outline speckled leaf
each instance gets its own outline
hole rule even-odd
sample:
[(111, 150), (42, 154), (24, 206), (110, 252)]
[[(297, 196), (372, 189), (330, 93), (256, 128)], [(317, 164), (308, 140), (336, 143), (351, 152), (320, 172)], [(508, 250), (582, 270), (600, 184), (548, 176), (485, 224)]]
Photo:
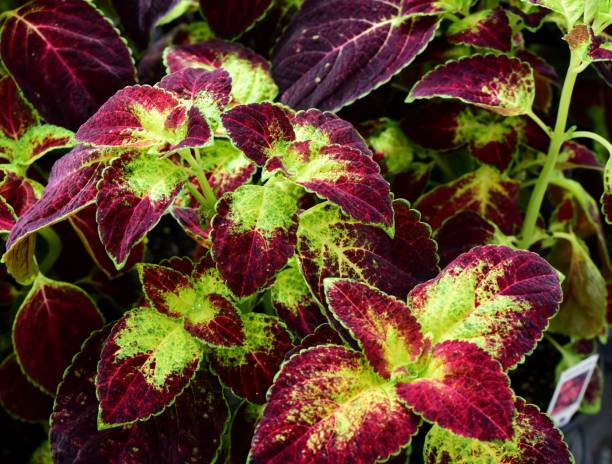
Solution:
[(145, 251), (145, 244), (143, 240), (132, 249), (124, 267), (119, 272), (116, 268), (114, 263), (109, 257), (99, 236), (96, 216), (97, 208), (93, 204), (71, 215), (68, 219), (79, 237), (86, 251), (99, 268), (103, 271), (106, 276), (111, 279), (131, 270), (135, 264), (143, 260)]
[(46, 187), (40, 199), (20, 217), (7, 241), (7, 250), (10, 250), (36, 231), (60, 221), (64, 219), (69, 215), (90, 204), (95, 200), (97, 182), (100, 178), (104, 163), (111, 159), (111, 155), (100, 150), (78, 146), (56, 162), (53, 167)]
[(512, 421), (514, 413), (513, 396), (508, 379), (502, 370), (500, 364), (496, 362), (485, 352), (470, 342), (455, 340), (448, 340), (434, 346), (427, 363), (417, 379), (405, 382), (400, 379), (397, 385), (397, 394), (402, 400), (425, 418), (457, 434), (482, 440), (509, 439), (513, 434)]
[(533, 72), (530, 65), (518, 59), (500, 55), (477, 55), (449, 62), (438, 67), (424, 76), (413, 88), (406, 101), (412, 101), (416, 99), (437, 97), (454, 98), (508, 116), (527, 114), (530, 110), (535, 97), (535, 86)]
[(77, 130), (76, 137), (80, 142), (101, 146), (143, 149), (147, 148), (161, 153), (166, 151), (180, 148), (205, 146), (211, 138), (211, 129), (198, 111), (189, 111), (186, 105), (182, 104), (177, 95), (158, 87), (140, 86), (131, 86), (123, 89), (114, 95), (88, 120)]
[(294, 108), (305, 109), (314, 107), (324, 110), (336, 110), (363, 96), (392, 78), (422, 52), (433, 38), (438, 25), (438, 19), (434, 17), (420, 17), (408, 18), (406, 1), (394, 0), (389, 1), (371, 0), (356, 3), (351, 0), (311, 0), (306, 2), (290, 24), (280, 40), (273, 59), (273, 70), (275, 79), (282, 91), (280, 101)]
[(561, 434), (555, 427), (549, 417), (539, 411), (537, 407), (527, 403), (521, 398), (516, 398), (515, 403), (517, 413), (513, 422), (514, 437), (507, 441), (483, 441), (459, 436), (436, 425), (428, 433), (425, 441), (424, 456), (426, 464), (445, 464), (451, 462), (457, 464), (489, 464), (497, 463), (520, 464), (538, 464), (543, 463), (570, 464), (574, 462)]
[(607, 294), (606, 283), (598, 267), (591, 259), (588, 248), (573, 234), (557, 233), (557, 240), (548, 257), (549, 262), (566, 276), (562, 284), (563, 294), (563, 301), (558, 314), (551, 322), (550, 330), (577, 338), (593, 338), (605, 332), (607, 327), (606, 317), (607, 303)]
[(286, 323), (288, 327), (300, 337), (306, 336), (314, 331), (318, 326), (326, 321), (325, 317), (322, 315), (317, 302), (311, 293), (306, 282), (300, 272), (297, 263), (292, 262), (290, 266), (279, 272), (270, 291), (271, 302), (279, 317)]
[(222, 280), (210, 256), (206, 256), (193, 271), (188, 273), (162, 265), (143, 264), (138, 268), (145, 295), (151, 306), (160, 312), (182, 321), (185, 329), (193, 336), (213, 346), (230, 346), (243, 343), (244, 339), (243, 325), (238, 312), (233, 303), (234, 298)]
[(514, 117), (504, 117), (488, 111), (473, 107), (466, 109), (458, 115), (456, 136), (455, 141), (459, 143), (466, 143), (472, 155), (482, 162), (494, 166), (501, 171), (506, 170), (512, 161), (517, 152), (518, 146), (522, 133), (523, 123), (521, 119)]
[(116, 323), (101, 353), (96, 384), (100, 405), (98, 419), (98, 429), (104, 429), (145, 419), (154, 414), (158, 414), (173, 403), (175, 399), (189, 384), (198, 368), (203, 351), (203, 345), (189, 334), (178, 320), (166, 316), (151, 308), (138, 308), (127, 313)]
[(434, 236), (435, 240), (438, 245), (438, 250), (440, 258), (440, 264), (444, 267), (460, 255), (468, 251), (476, 246), (493, 243), (496, 233), (496, 229), (495, 225), (488, 221), (477, 213), (469, 211), (462, 211), (452, 216), (443, 223)]
[(193, 9), (196, 4), (194, 0), (112, 0), (113, 7), (119, 16), (122, 24), (128, 36), (141, 48), (145, 48), (149, 42), (151, 34), (154, 28), (160, 25), (165, 24), (177, 18), (186, 12)]
[(334, 205), (323, 205), (308, 211), (301, 215), (298, 231), (298, 257), (303, 275), (315, 297), (322, 303), (324, 302), (323, 282), (326, 277), (350, 278), (368, 283), (389, 294), (403, 299), (415, 285), (435, 276), (438, 271), (436, 246), (431, 237), (431, 231), (428, 225), (420, 221), (420, 215), (409, 207), (408, 203), (400, 200), (394, 202), (395, 218), (395, 234), (393, 240), (380, 228), (365, 225), (346, 216)]
[(467, 16), (459, 21), (451, 23), (447, 32), (447, 38), (451, 43), (471, 45), (472, 46), (499, 50), (503, 52), (509, 52), (511, 48), (512, 31), (507, 14), (503, 8), (499, 7), (492, 10), (482, 10)]
[(287, 351), (293, 347), (290, 336), (283, 324), (277, 318), (259, 313), (247, 313), (243, 318), (245, 329), (245, 339), (242, 345), (216, 348), (209, 356), (211, 365), (223, 383), (229, 387), (236, 395), (256, 403), (264, 403), (266, 392), (272, 383)]
[(435, 230), (439, 228), (444, 221), (456, 213), (463, 210), (471, 210), (494, 223), (506, 234), (511, 235), (522, 222), (522, 214), (518, 206), (520, 184), (510, 179), (503, 180), (498, 171), (487, 166), (483, 166), (477, 170), (469, 173), (447, 184), (439, 186), (428, 192), (417, 201), (414, 206), (423, 216), (423, 220), (429, 224)]
[(333, 345), (323, 345), (306, 350), (292, 357), (283, 367), (269, 393), (269, 400), (254, 435), (250, 458), (253, 464), (276, 464), (287, 463), (304, 464), (310, 462), (360, 462), (367, 463), (382, 460), (397, 452), (408, 443), (420, 424), (420, 419), (403, 406), (392, 388), (371, 369), (361, 354), (344, 347)]
[(50, 438), (54, 462), (69, 463), (83, 462), (132, 463), (145, 463), (162, 462), (170, 464), (183, 464), (187, 462), (214, 462), (229, 415), (218, 380), (206, 370), (199, 371), (184, 392), (160, 415), (154, 416), (145, 422), (139, 422), (121, 427), (98, 431), (97, 426), (98, 400), (96, 396), (95, 383), (96, 370), (102, 348), (110, 331), (108, 327), (90, 337), (65, 374), (59, 389), (51, 419)]
[(273, 184), (263, 186), (244, 185), (232, 192), (228, 193), (217, 203), (211, 236), (213, 255), (221, 273), (229, 286), (236, 295), (242, 297), (252, 294), (262, 287), (270, 284), (276, 273), (285, 266), (288, 260), (294, 253), (296, 240), (298, 204), (296, 198)]
[(232, 79), (232, 99), (234, 104), (246, 104), (274, 100), (278, 93), (278, 88), (272, 78), (269, 63), (261, 56), (239, 44), (215, 39), (192, 44), (169, 47), (164, 51), (164, 61), (169, 72), (175, 72), (188, 67), (203, 68), (208, 70), (223, 69), (229, 73)]
[(101, 327), (105, 321), (89, 296), (81, 289), (71, 284), (53, 281), (39, 275), (16, 315), (13, 327), (13, 343), (17, 357), (26, 375), (42, 389), (50, 394), (54, 394), (65, 369), (69, 365), (73, 355), (78, 352), (81, 343), (88, 337), (91, 332)]
[(42, 392), (31, 383), (22, 372), (14, 354), (9, 354), (0, 364), (0, 404), (11, 416), (27, 422), (47, 421), (53, 405), (53, 399)]
[[(234, 144), (258, 164), (265, 164), (268, 173), (280, 170), (292, 181), (312, 192), (337, 204), (346, 212), (362, 222), (379, 224), (388, 227), (392, 226), (392, 214), (389, 196), (389, 187), (380, 174), (379, 168), (372, 158), (353, 146), (362, 144), (360, 137), (355, 132), (347, 131), (347, 125), (334, 120), (334, 118), (316, 113), (294, 115), (291, 111), (279, 105), (267, 104), (254, 104), (236, 107), (223, 115), (223, 124)], [(297, 120), (294, 129), (291, 119)], [(334, 131), (334, 124), (339, 130)]]
[(524, 355), (532, 351), (551, 317), (555, 314), (562, 297), (559, 278), (555, 270), (543, 259), (533, 252), (514, 250), (506, 246), (487, 245), (475, 248), (461, 255), (447, 266), (435, 279), (414, 288), (408, 297), (408, 305), (420, 324), (424, 334), (428, 334), (434, 344), (446, 340), (467, 340), (476, 344), (491, 354), (506, 369), (511, 368), (521, 361)]
[(101, 239), (110, 257), (119, 269), (124, 266), (133, 247), (144, 238), (147, 232), (153, 228), (171, 205), (183, 185), (184, 173), (180, 167), (167, 158), (156, 158), (126, 151), (121, 157), (117, 158), (106, 168), (98, 185), (96, 203), (98, 208), (97, 219)]
[(423, 352), (424, 343), (419, 324), (403, 302), (387, 295), (372, 287), (352, 280), (340, 279), (325, 279), (326, 301), (331, 312), (359, 343), (370, 364), (377, 373), (387, 379), (407, 365), (415, 362)]
[(211, 28), (218, 36), (225, 38), (233, 38), (240, 35), (246, 31), (267, 12), (274, 2), (271, 0), (200, 0), (201, 9)]
[[(2, 28), (0, 52), (3, 62), (27, 98), (47, 122), (74, 130), (98, 109), (110, 96), (123, 87), (134, 83), (135, 71), (128, 47), (111, 24), (90, 3), (79, 0), (35, 0), (15, 10), (9, 12)], [(95, 54), (73, 52), (77, 50), (96, 50)]]
[(8, 76), (0, 78), (0, 131), (7, 137), (13, 140), (19, 140), (29, 128), (36, 125), (38, 121), (36, 115), (30, 106), (22, 96), (13, 79)]

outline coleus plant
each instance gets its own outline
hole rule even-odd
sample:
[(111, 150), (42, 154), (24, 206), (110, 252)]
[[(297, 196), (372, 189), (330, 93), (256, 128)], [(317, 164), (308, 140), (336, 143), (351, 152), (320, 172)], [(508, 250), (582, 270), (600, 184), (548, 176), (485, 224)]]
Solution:
[[(429, 462), (572, 462), (573, 458), (553, 422), (511, 384), (517, 364), (525, 368), (542, 337), (561, 353), (560, 371), (597, 350), (596, 339), (605, 340), (610, 318), (608, 290), (612, 276), (605, 221), (612, 221), (612, 175), (609, 89), (585, 96), (573, 91), (580, 78), (601, 79), (590, 86), (612, 85), (612, 5), (609, 1), (333, 0), (180, 0), (126, 1), (36, 0), (13, 3), (1, 15), (0, 142), (0, 231), (7, 236), (2, 301), (11, 309), (1, 322), (13, 329), (2, 345), (0, 401), (11, 415), (32, 422), (50, 419), (50, 447), (37, 450), (58, 462), (370, 462), (413, 459)], [(550, 63), (540, 36), (558, 33), (569, 44), (570, 64)], [(581, 411), (597, 413), (603, 378), (594, 375)], [(185, 256), (156, 252), (155, 243), (175, 248), (182, 230), (191, 241)], [(81, 261), (90, 256), (84, 276), (76, 278), (62, 269), (62, 260)], [(119, 303), (125, 282), (132, 289), (137, 274), (139, 297)], [(67, 257), (72, 238), (83, 244), (80, 257)], [(425, 434), (422, 456), (413, 438)], [(595, 132), (567, 127), (569, 120)]]

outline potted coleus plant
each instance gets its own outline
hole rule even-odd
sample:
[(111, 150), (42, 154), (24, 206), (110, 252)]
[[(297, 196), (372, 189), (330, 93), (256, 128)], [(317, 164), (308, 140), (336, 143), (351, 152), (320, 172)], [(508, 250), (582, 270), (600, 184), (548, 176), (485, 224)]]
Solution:
[[(520, 374), (541, 370), (528, 356), (539, 346), (556, 347), (562, 357), (559, 373), (592, 353), (607, 334), (607, 287), (612, 271), (597, 195), (601, 195), (605, 220), (612, 218), (608, 130), (604, 91), (591, 96), (572, 114), (573, 89), (596, 64), (598, 73), (583, 79), (595, 88), (610, 83), (612, 4), (608, 1), (516, 1), (310, 0), (99, 2), (80, 0), (33, 0), (3, 11), (0, 49), (5, 74), (0, 81), (1, 230), (6, 236), (3, 324), (13, 330), (2, 341), (0, 401), (11, 415), (32, 422), (49, 420), (48, 438), (31, 458), (65, 462), (361, 462), (573, 462), (572, 454), (551, 419), (523, 397)], [(569, 63), (545, 61), (547, 42), (560, 49), (559, 28), (569, 47)], [(582, 411), (596, 413), (603, 376), (592, 377)], [(171, 252), (187, 236), (187, 253)], [(561, 84), (557, 69), (567, 72)]]

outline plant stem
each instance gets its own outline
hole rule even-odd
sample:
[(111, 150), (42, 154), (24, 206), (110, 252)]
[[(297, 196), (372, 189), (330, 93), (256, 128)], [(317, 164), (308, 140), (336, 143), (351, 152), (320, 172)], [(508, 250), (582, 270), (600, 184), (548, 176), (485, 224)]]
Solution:
[(611, 143), (601, 135), (592, 132), (586, 131), (577, 131), (572, 134), (571, 139), (580, 138), (588, 138), (593, 140), (599, 143), (607, 149), (612, 157), (612, 143)]
[(62, 243), (58, 234), (50, 227), (47, 227), (37, 232), (45, 241), (47, 245), (47, 252), (44, 258), (41, 262), (39, 266), (40, 269), (43, 274), (49, 271), (53, 266), (61, 253), (62, 247)]
[(180, 156), (190, 167), (192, 172), (196, 177), (203, 193), (198, 192), (188, 181), (187, 185), (189, 190), (200, 203), (208, 209), (213, 210), (216, 203), (216, 196), (207, 179), (200, 165), (191, 153), (190, 149), (180, 150)]
[(532, 111), (528, 111), (527, 116), (533, 121), (550, 137), (552, 134), (551, 130), (546, 123), (545, 123)]
[(556, 164), (560, 149), (565, 139), (565, 133), (573, 89), (579, 72), (580, 58), (577, 54), (572, 52), (570, 62), (563, 86), (560, 99), (555, 126), (552, 135), (545, 163), (530, 198), (519, 244), (520, 247), (526, 249), (531, 245), (537, 221), (538, 216), (551, 176)]

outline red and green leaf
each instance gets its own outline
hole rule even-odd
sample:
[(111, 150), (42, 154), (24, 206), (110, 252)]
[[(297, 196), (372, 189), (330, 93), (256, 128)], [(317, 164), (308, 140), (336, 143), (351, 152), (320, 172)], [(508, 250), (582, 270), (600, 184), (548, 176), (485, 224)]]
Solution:
[(178, 395), (188, 386), (198, 368), (203, 352), (203, 345), (186, 331), (180, 321), (165, 315), (151, 308), (138, 308), (127, 313), (116, 323), (101, 353), (96, 383), (97, 393), (100, 403), (98, 419), (98, 428), (102, 429), (118, 426), (147, 418), (160, 413), (173, 403)]
[(294, 255), (296, 239), (298, 203), (296, 198), (273, 183), (264, 186), (244, 185), (232, 192), (228, 193), (217, 203), (211, 236), (213, 255), (221, 273), (229, 286), (236, 295), (242, 297), (252, 294), (262, 287), (271, 284), (276, 273), (285, 266), (289, 258)]
[(12, 416), (26, 422), (42, 422), (47, 421), (51, 410), (53, 406), (53, 398), (45, 394), (32, 384), (23, 373), (14, 354), (9, 354), (0, 364), (0, 405)]
[(224, 384), (230, 388), (238, 396), (256, 403), (264, 403), (266, 399), (266, 393), (279, 369), (287, 351), (292, 348), (292, 342), (289, 334), (285, 327), (277, 318), (259, 313), (250, 313), (243, 316), (245, 339), (241, 345), (215, 348), (209, 355), (211, 365)]
[(77, 131), (76, 138), (81, 142), (98, 146), (147, 149), (163, 152), (180, 148), (205, 146), (211, 139), (211, 130), (206, 121), (197, 110), (191, 110), (179, 100), (179, 96), (159, 87), (139, 86), (131, 86), (121, 90), (114, 95), (90, 118)]
[(607, 223), (612, 223), (612, 156), (606, 164), (604, 172), (604, 191), (601, 198), (602, 208)]
[[(108, 20), (101, 15), (90, 3), (77, 0), (36, 0), (8, 13), (1, 32), (0, 54), (3, 62), (27, 98), (46, 121), (74, 130), (98, 109), (110, 96), (123, 87), (134, 83), (135, 71), (128, 47)], [(74, 49), (83, 50), (96, 50), (96, 54), (74, 53)]]
[(423, 220), (429, 224), (436, 231), (445, 220), (460, 211), (467, 210), (473, 211), (494, 223), (506, 234), (511, 235), (522, 222), (522, 214), (518, 204), (520, 188), (520, 184), (510, 179), (504, 180), (497, 171), (487, 166), (483, 166), (477, 170), (469, 173), (447, 184), (439, 186), (428, 192), (417, 201), (414, 206), (423, 216)]
[(377, 373), (388, 380), (397, 370), (415, 362), (421, 355), (424, 349), (424, 343), (419, 324), (403, 302), (387, 295), (372, 287), (352, 280), (334, 279), (325, 279), (325, 294), (330, 311), (360, 344), (370, 364)]
[(355, 279), (373, 285), (386, 293), (403, 299), (414, 286), (435, 276), (438, 271), (438, 260), (435, 242), (431, 238), (431, 230), (428, 225), (420, 221), (420, 215), (404, 201), (394, 201), (395, 219), (395, 232), (393, 240), (380, 228), (363, 224), (343, 214), (338, 207), (330, 204), (321, 205), (300, 215), (297, 250), (301, 270), (313, 294), (321, 303), (325, 302), (323, 287), (324, 278), (334, 277)]
[(296, 263), (292, 260), (288, 266), (277, 274), (275, 281), (270, 290), (270, 294), (271, 302), (277, 314), (285, 323), (289, 328), (301, 338), (315, 331), (317, 327), (326, 322), (325, 318), (320, 311), (319, 306), (316, 300), (313, 296)]
[(503, 372), (499, 363), (495, 361), (485, 352), (470, 342), (455, 340), (448, 340), (434, 346), (425, 366), (417, 379), (404, 381), (400, 378), (396, 386), (399, 398), (425, 418), (459, 435), (485, 440), (507, 440), (513, 435), (512, 422), (514, 413), (513, 394), (507, 377)]
[(556, 313), (562, 298), (561, 287), (557, 273), (546, 261), (533, 252), (519, 251), (503, 246), (488, 245), (475, 248), (461, 255), (447, 266), (435, 279), (414, 288), (408, 297), (408, 306), (421, 326), (424, 334), (428, 334), (434, 344), (447, 340), (464, 340), (472, 342), (488, 352), (507, 369), (514, 367), (524, 356), (532, 351), (551, 317)]
[(225, 70), (221, 69), (210, 71), (194, 68), (187, 68), (165, 76), (156, 86), (178, 95), (181, 99), (199, 110), (200, 114), (215, 128), (220, 124), (220, 115), (230, 101), (230, 94), (232, 86), (232, 81), (230, 76)]
[(513, 421), (513, 435), (511, 439), (506, 441), (483, 441), (459, 436), (435, 424), (426, 437), (424, 452), (425, 462), (429, 464), (442, 464), (450, 462), (458, 464), (471, 464), (477, 462), (549, 463), (570, 464), (574, 462), (561, 433), (555, 427), (549, 417), (539, 411), (537, 407), (527, 403), (521, 398), (517, 398), (515, 402), (517, 413)]
[[(344, 211), (363, 222), (380, 224), (389, 228), (392, 224), (392, 216), (388, 185), (381, 175), (378, 165), (367, 155), (353, 146), (362, 147), (363, 142), (356, 132), (346, 130), (347, 126), (329, 116), (311, 113), (293, 115), (291, 111), (281, 106), (270, 104), (254, 104), (235, 107), (223, 115), (223, 124), (234, 144), (258, 164), (265, 164), (268, 173), (280, 170), (292, 181), (312, 192), (339, 205)], [(295, 126), (291, 122), (294, 117), (296, 121)]]
[(396, 453), (408, 443), (420, 424), (419, 418), (404, 407), (392, 388), (372, 370), (361, 354), (344, 347), (333, 345), (322, 345), (300, 352), (285, 363), (269, 393), (269, 399), (262, 418), (257, 426), (252, 444), (250, 458), (254, 464), (306, 463), (315, 460), (323, 462), (372, 462), (385, 459)]
[(406, 101), (412, 101), (416, 99), (438, 97), (453, 98), (508, 116), (522, 115), (530, 112), (535, 96), (535, 86), (532, 68), (526, 63), (518, 59), (500, 55), (476, 55), (443, 64), (425, 75), (413, 88)]
[(74, 146), (73, 133), (61, 127), (45, 124), (35, 126), (28, 129), (19, 140), (14, 141), (9, 139), (4, 140), (0, 140), (0, 156), (8, 159), (13, 165), (23, 169), (52, 150), (62, 148), (68, 148)]
[(324, 110), (336, 110), (367, 94), (372, 90), (388, 81), (411, 62), (423, 51), (434, 36), (439, 20), (434, 17), (409, 17), (405, 3), (399, 0), (386, 1), (370, 0), (356, 4), (349, 0), (313, 0), (304, 4), (287, 28), (279, 43), (273, 59), (274, 77), (281, 90), (281, 102), (298, 109), (317, 108)]
[(172, 464), (181, 464), (185, 462), (213, 462), (218, 454), (222, 435), (230, 416), (218, 380), (206, 370), (200, 370), (186, 389), (166, 411), (160, 415), (152, 417), (146, 422), (139, 422), (121, 427), (101, 430), (97, 429), (98, 400), (96, 396), (95, 381), (97, 366), (102, 348), (110, 330), (109, 326), (89, 338), (65, 374), (59, 388), (51, 420), (50, 439), (53, 456), (56, 462), (166, 462)]
[(264, 16), (274, 3), (273, 0), (251, 0), (246, 2), (242, 0), (201, 0), (200, 3), (202, 11), (207, 21), (211, 28), (218, 36), (229, 39), (237, 37), (252, 27), (254, 23)]
[(44, 391), (50, 394), (54, 394), (64, 371), (84, 340), (88, 337), (90, 333), (103, 325), (104, 319), (89, 296), (79, 288), (71, 284), (53, 281), (39, 275), (16, 315), (13, 327), (13, 342), (16, 355), (25, 374)]
[(98, 190), (96, 199), (97, 209), (97, 220), (101, 239), (110, 257), (119, 269), (124, 266), (133, 247), (141, 241), (149, 230), (153, 228), (172, 204), (182, 187), (184, 180), (184, 173), (182, 169), (167, 158), (157, 158), (131, 152), (127, 152), (114, 160), (104, 171), (102, 178), (98, 184)]
[(0, 78), (0, 131), (7, 137), (13, 140), (17, 140), (21, 138), (29, 128), (38, 124), (38, 117), (21, 94), (12, 78), (8, 76)]
[(242, 322), (238, 312), (233, 303), (234, 297), (225, 285), (210, 256), (206, 256), (192, 271), (187, 272), (162, 265), (143, 264), (138, 268), (145, 296), (153, 308), (162, 313), (182, 321), (185, 329), (193, 336), (212, 346), (229, 346), (243, 344), (245, 335)]
[(164, 59), (167, 70), (173, 73), (185, 68), (203, 68), (208, 70), (223, 69), (230, 74), (232, 81), (232, 99), (234, 104), (246, 104), (274, 100), (278, 93), (278, 89), (271, 75), (270, 64), (261, 56), (239, 44), (215, 39), (192, 44), (170, 47), (164, 51)]
[(452, 43), (469, 45), (475, 47), (493, 49), (505, 52), (510, 52), (512, 45), (512, 31), (508, 16), (503, 8), (499, 7), (492, 10), (481, 10), (451, 24), (447, 32), (447, 39)]
[(94, 202), (96, 194), (96, 185), (100, 178), (105, 163), (110, 160), (112, 155), (98, 149), (78, 146), (56, 162), (53, 167), (46, 187), (39, 201), (33, 204), (19, 219), (7, 241), (7, 250), (11, 250), (18, 244), (38, 230), (56, 223)]

